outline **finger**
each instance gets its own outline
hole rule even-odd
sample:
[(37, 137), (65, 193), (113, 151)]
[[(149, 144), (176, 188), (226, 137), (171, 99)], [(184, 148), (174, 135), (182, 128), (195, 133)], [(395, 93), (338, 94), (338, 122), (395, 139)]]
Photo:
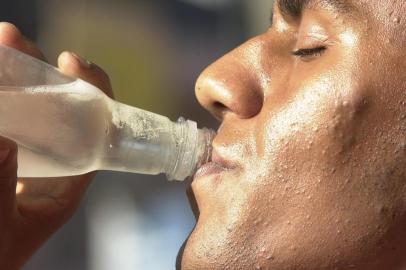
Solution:
[(66, 75), (79, 78), (92, 84), (100, 89), (108, 95), (108, 96), (113, 97), (112, 87), (108, 76), (103, 69), (79, 56), (71, 52), (62, 52), (58, 58), (58, 65), (60, 70)]
[(14, 210), (15, 202), (15, 197), (17, 178), (17, 145), (13, 142), (0, 136), (0, 214), (3, 216), (9, 214)]
[(37, 58), (45, 61), (45, 57), (37, 47), (33, 43), (23, 36), (19, 30), (12, 24), (5, 22), (0, 22), (0, 44), (16, 49)]

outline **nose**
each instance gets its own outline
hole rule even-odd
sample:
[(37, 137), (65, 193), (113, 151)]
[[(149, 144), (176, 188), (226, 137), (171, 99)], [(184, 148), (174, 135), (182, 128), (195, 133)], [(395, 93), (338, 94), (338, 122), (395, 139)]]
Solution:
[(262, 45), (260, 41), (256, 39), (252, 39), (221, 58), (207, 68), (200, 76), (197, 81), (195, 90), (197, 98), (200, 104), (221, 121), (228, 114), (233, 114), (241, 119), (247, 119), (255, 116), (260, 112), (263, 104), (264, 96), (263, 86), (261, 80), (263, 81), (261, 62), (259, 58)]

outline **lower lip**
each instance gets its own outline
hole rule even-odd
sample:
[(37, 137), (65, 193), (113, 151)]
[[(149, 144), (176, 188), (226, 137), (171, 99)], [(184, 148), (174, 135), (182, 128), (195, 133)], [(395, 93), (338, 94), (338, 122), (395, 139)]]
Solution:
[(203, 165), (203, 166), (199, 168), (195, 174), (194, 179), (195, 179), (208, 176), (213, 175), (219, 174), (225, 171), (227, 171), (227, 168), (224, 167), (217, 163), (213, 162), (210, 162)]

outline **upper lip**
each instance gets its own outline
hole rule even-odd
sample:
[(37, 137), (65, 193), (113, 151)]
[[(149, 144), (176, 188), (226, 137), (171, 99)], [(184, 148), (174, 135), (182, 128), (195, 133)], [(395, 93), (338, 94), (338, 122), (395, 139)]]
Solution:
[(220, 155), (218, 151), (214, 148), (212, 153), (211, 162), (217, 164), (226, 169), (231, 169), (236, 167), (235, 163), (227, 159)]
[[(193, 179), (196, 179), (210, 174), (223, 172), (230, 171), (237, 168), (239, 166), (236, 162), (226, 158), (219, 152), (215, 146), (213, 146), (211, 157), (207, 162), (198, 167), (194, 174)], [(224, 150), (224, 148), (220, 148), (220, 150)]]

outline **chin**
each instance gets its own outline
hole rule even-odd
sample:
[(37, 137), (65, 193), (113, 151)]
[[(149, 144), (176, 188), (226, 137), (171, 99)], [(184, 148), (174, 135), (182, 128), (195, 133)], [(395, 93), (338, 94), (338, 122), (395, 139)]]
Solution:
[(238, 241), (236, 235), (231, 235), (230, 232), (219, 224), (215, 227), (210, 222), (203, 224), (198, 222), (195, 228), (183, 245), (178, 255), (177, 262), (177, 269), (186, 270), (224, 270), (228, 269), (237, 270), (255, 269), (255, 264), (251, 263), (256, 259), (253, 258), (251, 253), (253, 249), (249, 247), (247, 243), (243, 244), (240, 239)]
[(182, 267), (182, 261), (184, 254), (184, 249), (185, 249), (189, 236), (184, 242), (181, 247), (177, 255), (176, 260), (176, 270), (180, 270), (185, 268)]

